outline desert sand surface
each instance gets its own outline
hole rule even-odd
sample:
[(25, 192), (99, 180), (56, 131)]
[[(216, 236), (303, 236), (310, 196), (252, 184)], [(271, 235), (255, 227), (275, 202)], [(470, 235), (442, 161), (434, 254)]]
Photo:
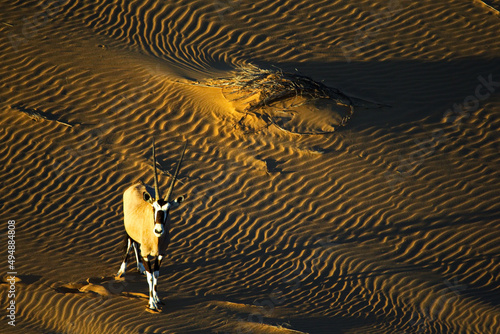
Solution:
[[(0, 333), (477, 333), (500, 333), (500, 0), (385, 1), (227, 0), (117, 1), (1, 1), (0, 9), (0, 194), (2, 266)], [(166, 189), (185, 141), (189, 141), (174, 195), (185, 195), (187, 200), (170, 214), (172, 241), (160, 272), (158, 292), (165, 303), (160, 313), (147, 311), (148, 284), (131, 261), (124, 279), (115, 278), (122, 258), (123, 221), (122, 192), (137, 180), (152, 184), (151, 139), (155, 136), (161, 188)], [(273, 105), (273, 116), (244, 113), (252, 101), (216, 83), (234, 78), (240, 70), (248, 67), (306, 77), (359, 101), (345, 126), (338, 126), (345, 106), (328, 100), (305, 104), (290, 112), (291, 102)], [(8, 268), (8, 223), (15, 219), (15, 264)], [(7, 305), (15, 300), (15, 327), (9, 324)], [(11, 270), (17, 272), (15, 285), (7, 280)], [(12, 286), (16, 297), (8, 297)]]

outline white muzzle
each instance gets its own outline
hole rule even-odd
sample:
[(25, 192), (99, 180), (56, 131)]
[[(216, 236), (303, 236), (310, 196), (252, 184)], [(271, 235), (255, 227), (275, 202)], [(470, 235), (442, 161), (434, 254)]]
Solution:
[(164, 231), (163, 226), (160, 224), (155, 224), (154, 231), (155, 236), (157, 237), (161, 237), (163, 235)]

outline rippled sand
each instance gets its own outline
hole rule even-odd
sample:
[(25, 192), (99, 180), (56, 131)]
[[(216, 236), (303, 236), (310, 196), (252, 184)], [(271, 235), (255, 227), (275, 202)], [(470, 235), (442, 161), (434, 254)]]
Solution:
[[(3, 307), (0, 332), (25, 333), (497, 333), (500, 326), (500, 203), (500, 120), (500, 24), (500, 1), (245, 1), (59, 1), (2, 1), (0, 13), (0, 210), (3, 222), (16, 219), (16, 327), (8, 326)], [(329, 135), (296, 135), (251, 117), (243, 127), (240, 107), (218, 88), (199, 85), (205, 81), (230, 76), (236, 68), (249, 65), (304, 75), (356, 98), (389, 105), (381, 108), (357, 107), (348, 124)], [(130, 264), (125, 280), (114, 279), (120, 265), (123, 228), (121, 193), (137, 179), (152, 183), (150, 137), (156, 138), (161, 186), (166, 188), (185, 140), (190, 140), (175, 194), (185, 194), (188, 200), (172, 213), (171, 243), (160, 273), (159, 294), (166, 304), (158, 315), (146, 311), (148, 288), (146, 281)], [(329, 130), (334, 106), (307, 108), (306, 126)], [(2, 306), (7, 304), (8, 282), (0, 285)]]

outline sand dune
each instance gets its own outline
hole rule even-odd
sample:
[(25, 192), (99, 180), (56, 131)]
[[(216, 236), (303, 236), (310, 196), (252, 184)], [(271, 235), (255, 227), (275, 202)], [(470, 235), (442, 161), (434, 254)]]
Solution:
[[(16, 220), (16, 327), (9, 326), (5, 314), (9, 284), (5, 277), (0, 285), (2, 310), (1, 333), (497, 333), (500, 326), (499, 160), (500, 56), (498, 1), (250, 1), (61, 1), (2, 1), (0, 15), (0, 148), (1, 170), (0, 211), (4, 222)], [(254, 118), (241, 126), (242, 110), (222, 88), (199, 85), (208, 80), (231, 77), (239, 67), (251, 64), (260, 68), (300, 74), (359, 99), (389, 105), (381, 108), (357, 107), (348, 125), (326, 135), (296, 135)], [(131, 265), (123, 281), (114, 277), (120, 266), (123, 229), (122, 193), (134, 180), (153, 181), (150, 145), (152, 135), (156, 140), (161, 186), (166, 187), (185, 139), (190, 141), (174, 194), (185, 194), (188, 200), (172, 213), (172, 242), (160, 273), (159, 294), (166, 303), (159, 315), (147, 312), (147, 282)], [(338, 119), (338, 110), (328, 103), (302, 109), (292, 125), (297, 129), (328, 130)]]

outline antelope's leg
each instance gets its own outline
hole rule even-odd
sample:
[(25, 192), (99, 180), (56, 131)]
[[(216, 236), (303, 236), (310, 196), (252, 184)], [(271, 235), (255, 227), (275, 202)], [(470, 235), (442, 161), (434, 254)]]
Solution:
[(164, 304), (159, 298), (157, 292), (157, 286), (159, 274), (159, 268), (161, 263), (162, 257), (160, 254), (159, 256), (155, 258), (153, 276), (153, 298), (157, 304), (164, 305)]
[(118, 277), (122, 277), (124, 274), (126, 270), (129, 253), (132, 243), (133, 243), (131, 238), (127, 236), (127, 244), (124, 256), (119, 270), (117, 274)]
[(132, 242), (136, 258), (137, 265), (137, 269), (141, 274), (145, 274), (145, 268), (141, 260), (139, 259), (141, 258), (140, 255), (138, 248), (138, 246), (136, 242)]
[(143, 257), (142, 259), (146, 270), (147, 281), (149, 286), (149, 308), (155, 310), (159, 309), (157, 303), (154, 299), (153, 292), (153, 284), (154, 278), (151, 261), (149, 261), (147, 257)]

